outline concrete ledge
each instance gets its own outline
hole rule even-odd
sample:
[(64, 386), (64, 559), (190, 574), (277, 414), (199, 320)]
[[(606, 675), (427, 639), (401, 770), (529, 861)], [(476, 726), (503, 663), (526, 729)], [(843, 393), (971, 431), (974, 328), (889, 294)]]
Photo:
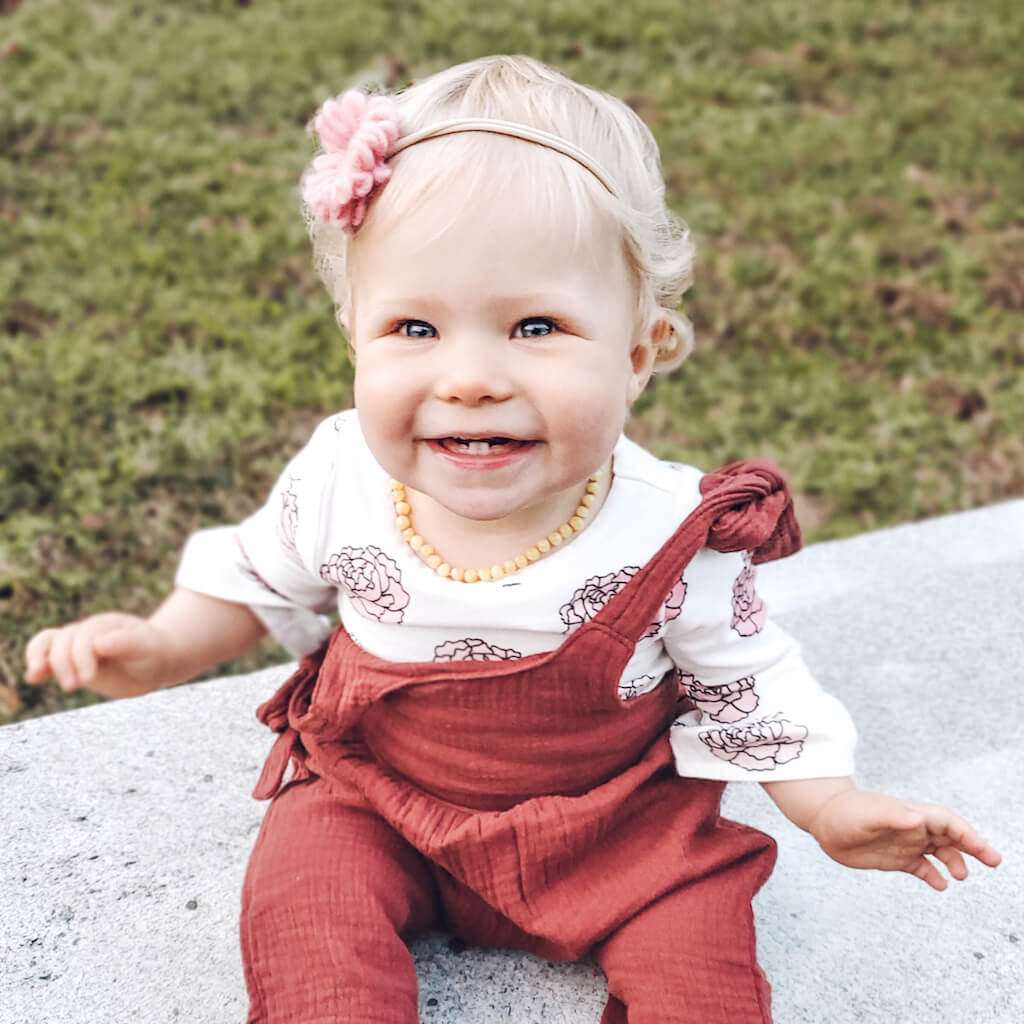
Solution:
[[(861, 731), (859, 782), (868, 787), (951, 804), (975, 824), (1004, 852), (1004, 863), (938, 895), (910, 877), (850, 871), (830, 862), (809, 839), (780, 817), (756, 785), (730, 787), (726, 813), (772, 832), (780, 841), (780, 865), (757, 901), (761, 960), (774, 986), (776, 1024), (959, 1021), (1006, 1024), (1024, 1021), (1024, 830), (1019, 802), (1024, 780), (1024, 500), (809, 548), (794, 559), (761, 569), (760, 589), (783, 624), (797, 634), (822, 683), (847, 702)], [(244, 1021), (246, 1003), (236, 936), (237, 903), (245, 865), (264, 808), (248, 796), (272, 738), (254, 719), (253, 709), (286, 676), (288, 665), (249, 676), (229, 678), (0, 728), (0, 811), (3, 821), (0, 867), (0, 1024), (163, 1024), (174, 1021), (226, 1024)], [(602, 976), (593, 965), (550, 965), (516, 953), (453, 949), (444, 935), (416, 943), (423, 1021), (450, 1024), (596, 1024), (604, 999)]]

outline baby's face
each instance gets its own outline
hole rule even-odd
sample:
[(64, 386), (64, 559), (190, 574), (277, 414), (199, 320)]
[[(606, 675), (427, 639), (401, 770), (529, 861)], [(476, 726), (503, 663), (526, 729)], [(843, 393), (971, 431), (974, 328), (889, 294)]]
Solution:
[(451, 522), (508, 520), (526, 528), (536, 518), (539, 533), (549, 528), (551, 506), (572, 506), (591, 474), (606, 464), (620, 434), (628, 408), (647, 380), (655, 351), (651, 338), (637, 333), (635, 289), (615, 229), (599, 223), (577, 244), (571, 220), (552, 224), (532, 215), (528, 186), (519, 186), (497, 206), (461, 208), (456, 197), (445, 209), (435, 202), (400, 220), (367, 221), (352, 252), (349, 330), (356, 357), (355, 400), (368, 445), (387, 472), (446, 510)]

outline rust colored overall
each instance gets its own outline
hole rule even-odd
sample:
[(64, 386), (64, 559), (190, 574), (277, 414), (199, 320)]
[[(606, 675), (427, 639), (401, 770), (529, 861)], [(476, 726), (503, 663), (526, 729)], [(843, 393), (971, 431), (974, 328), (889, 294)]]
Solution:
[[(392, 663), (360, 650), (340, 628), (258, 712), (280, 734), (254, 794), (272, 800), (251, 858), (243, 895), (242, 938), (252, 1024), (413, 1024), (418, 1021), (416, 978), (405, 940), (440, 925), (473, 944), (521, 948), (555, 961), (593, 955), (607, 976), (609, 996), (601, 1024), (767, 1024), (770, 990), (756, 961), (751, 899), (774, 865), (774, 843), (767, 835), (718, 817), (722, 782), (677, 778), (666, 732), (677, 711), (677, 692), (668, 684), (625, 702), (616, 695), (623, 668), (682, 569), (704, 544), (724, 551), (751, 550), (757, 562), (791, 553), (800, 543), (786, 486), (770, 463), (737, 463), (702, 480), (703, 501), (648, 564), (588, 622), (553, 651), (504, 662)], [(290, 760), (294, 775), (281, 785)]]

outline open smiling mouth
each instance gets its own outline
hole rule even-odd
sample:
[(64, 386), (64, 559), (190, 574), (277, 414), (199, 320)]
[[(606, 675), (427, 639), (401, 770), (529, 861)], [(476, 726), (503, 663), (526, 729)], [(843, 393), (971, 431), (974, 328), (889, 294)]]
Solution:
[(435, 439), (435, 443), (448, 452), (465, 455), (491, 455), (511, 452), (529, 446), (532, 442), (500, 436), (483, 438), (472, 438), (444, 437)]

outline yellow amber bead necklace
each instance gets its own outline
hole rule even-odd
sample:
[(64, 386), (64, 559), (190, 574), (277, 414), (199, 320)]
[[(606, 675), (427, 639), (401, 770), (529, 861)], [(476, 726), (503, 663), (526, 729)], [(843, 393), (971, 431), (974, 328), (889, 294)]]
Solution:
[(410, 508), (404, 484), (394, 479), (389, 481), (396, 516), (395, 523), (405, 541), (421, 560), (439, 576), (466, 583), (501, 579), (537, 561), (582, 529), (599, 492), (602, 471), (598, 471), (589, 477), (574, 514), (564, 523), (513, 558), (486, 568), (469, 569), (453, 566), (440, 555), (413, 527)]

